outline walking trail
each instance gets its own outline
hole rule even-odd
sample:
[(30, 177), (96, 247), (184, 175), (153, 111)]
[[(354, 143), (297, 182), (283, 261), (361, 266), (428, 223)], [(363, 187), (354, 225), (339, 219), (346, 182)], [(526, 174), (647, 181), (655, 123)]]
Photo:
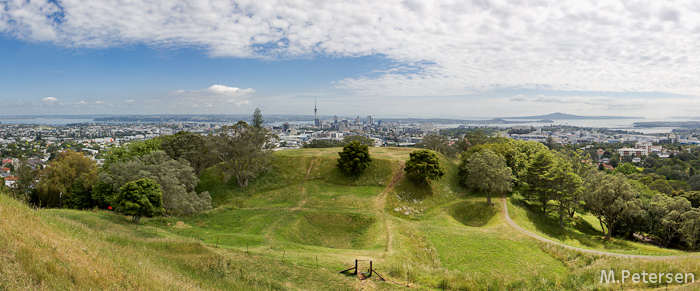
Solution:
[(639, 259), (665, 260), (687, 258), (700, 258), (698, 255), (684, 255), (662, 256), (636, 255), (624, 254), (609, 252), (592, 250), (575, 247), (556, 242), (524, 229), (513, 222), (508, 213), (508, 209), (506, 197), (502, 196), (503, 211), (506, 221), (510, 226), (527, 235), (540, 241), (559, 246), (569, 249), (585, 253), (604, 256), (610, 256), (622, 258)]

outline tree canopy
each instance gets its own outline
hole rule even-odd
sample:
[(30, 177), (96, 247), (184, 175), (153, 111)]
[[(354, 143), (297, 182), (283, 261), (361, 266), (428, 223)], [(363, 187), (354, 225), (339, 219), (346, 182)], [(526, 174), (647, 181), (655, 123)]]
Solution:
[(613, 227), (616, 221), (620, 219), (625, 215), (632, 215), (636, 212), (641, 211), (642, 202), (637, 198), (638, 193), (632, 189), (630, 185), (622, 174), (612, 175), (608, 175), (602, 172), (597, 171), (587, 176), (584, 184), (585, 190), (583, 198), (586, 204), (586, 208), (595, 216), (599, 219), (602, 228), (604, 225), (607, 230), (605, 238), (609, 239), (613, 232)]
[(483, 191), (486, 195), (488, 204), (492, 206), (491, 199), (491, 194), (506, 192), (511, 190), (512, 171), (507, 166), (503, 157), (498, 155), (491, 150), (486, 149), (482, 151), (475, 153), (463, 160), (460, 169), (462, 181), (467, 187)]
[(348, 175), (359, 175), (369, 166), (372, 160), (370, 155), (368, 146), (358, 141), (352, 141), (343, 147), (342, 151), (338, 153), (340, 157), (337, 165), (341, 170), (343, 172)]
[(181, 159), (187, 161), (194, 170), (197, 176), (198, 176), (205, 170), (218, 162), (217, 158), (214, 152), (211, 148), (211, 144), (203, 135), (195, 134), (183, 131), (176, 134), (173, 138), (167, 139), (162, 142), (162, 148), (172, 159), (179, 160)]
[(445, 173), (444, 168), (440, 165), (438, 157), (436, 154), (428, 150), (418, 150), (410, 153), (410, 159), (406, 162), (404, 170), (409, 178), (422, 184), (428, 183), (431, 180), (436, 180), (442, 177)]
[(118, 193), (121, 186), (129, 182), (147, 178), (156, 182), (162, 191), (163, 206), (168, 214), (175, 215), (188, 214), (211, 208), (211, 198), (208, 192), (196, 193), (195, 188), (199, 180), (188, 163), (183, 160), (174, 160), (162, 151), (155, 151), (142, 157), (135, 157), (131, 160), (126, 160), (112, 164), (107, 171), (100, 174), (99, 179), (102, 183), (111, 185), (114, 192)]
[(120, 211), (126, 215), (133, 216), (132, 221), (138, 223), (143, 216), (150, 217), (156, 216), (164, 213), (162, 191), (157, 183), (150, 179), (146, 178), (129, 182), (120, 187), (119, 193), (115, 196), (114, 201)]
[(59, 207), (61, 198), (62, 198), (64, 207), (80, 209), (89, 208), (95, 205), (91, 196), (91, 190), (93, 185), (97, 179), (99, 169), (95, 161), (81, 153), (75, 152), (71, 150), (66, 150), (58, 155), (56, 159), (52, 160), (42, 172), (39, 182), (36, 187), (38, 199), (41, 205), (47, 207)]
[(417, 143), (414, 147), (419, 148), (429, 149), (434, 151), (439, 152), (448, 157), (456, 157), (460, 150), (459, 148), (450, 144), (447, 136), (432, 134), (425, 136), (421, 142)]
[[(272, 157), (273, 140), (276, 136), (272, 134), (260, 124), (249, 125), (242, 121), (231, 127), (224, 127), (219, 135), (212, 140), (214, 149), (216, 149), (216, 155), (219, 161), (223, 164), (224, 172), (227, 176), (235, 178), (237, 183), (240, 188), (246, 187), (251, 179), (255, 178), (261, 172), (269, 170)], [(262, 115), (253, 118), (259, 123), (262, 122)], [(257, 109), (256, 114), (261, 113)]]

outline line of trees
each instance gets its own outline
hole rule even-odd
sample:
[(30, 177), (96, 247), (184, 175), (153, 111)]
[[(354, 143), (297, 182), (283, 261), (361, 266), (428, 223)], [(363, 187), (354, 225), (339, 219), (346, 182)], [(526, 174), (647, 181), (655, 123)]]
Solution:
[(216, 134), (205, 136), (185, 132), (137, 142), (113, 148), (104, 155), (105, 163), (100, 168), (95, 161), (79, 152), (65, 150), (50, 161), (45, 169), (32, 170), (23, 158), (15, 167), (19, 180), (10, 192), (14, 196), (33, 205), (44, 207), (58, 207), (79, 209), (104, 208), (111, 206), (120, 212), (132, 216), (136, 223), (141, 217), (164, 214), (176, 216), (190, 214), (211, 208), (211, 198), (208, 192), (197, 193), (194, 188), (199, 182), (198, 176), (211, 167), (216, 166), (229, 179), (234, 179), (240, 188), (246, 187), (260, 172), (269, 170), (272, 159), (271, 149), (276, 137), (264, 128), (264, 120), (260, 110), (256, 108), (251, 124), (242, 121), (232, 126), (225, 126)]
[[(467, 187), (485, 194), (489, 204), (492, 194), (515, 191), (529, 204), (537, 207), (542, 214), (556, 216), (561, 227), (573, 219), (576, 212), (589, 213), (597, 218), (607, 240), (616, 235), (632, 239), (635, 235), (649, 237), (666, 247), (685, 247), (697, 251), (700, 242), (700, 196), (694, 191), (686, 191), (688, 186), (680, 180), (672, 180), (665, 177), (685, 177), (673, 171), (683, 171), (679, 169), (657, 169), (652, 173), (643, 174), (641, 170), (632, 164), (616, 171), (600, 171), (591, 162), (590, 155), (583, 151), (577, 151), (568, 146), (553, 150), (540, 143), (497, 138), (491, 138), (488, 142), (471, 147), (460, 155), (460, 174), (462, 183)], [(667, 166), (678, 163), (671, 160), (659, 161)], [(700, 180), (687, 178), (694, 183)], [(659, 170), (667, 175), (658, 175)]]

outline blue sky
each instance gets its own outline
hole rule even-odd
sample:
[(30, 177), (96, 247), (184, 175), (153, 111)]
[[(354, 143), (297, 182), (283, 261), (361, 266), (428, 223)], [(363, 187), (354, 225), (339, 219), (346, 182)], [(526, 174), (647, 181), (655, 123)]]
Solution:
[(700, 116), (700, 55), (700, 5), (692, 1), (510, 1), (488, 0), (463, 1), (399, 0), (373, 1), (189, 1), (9, 0), (0, 2), (0, 99), (4, 115), (27, 114), (249, 114), (258, 107), (266, 114), (311, 114), (316, 99), (320, 114), (473, 118), (537, 115), (558, 112), (586, 115), (615, 115), (663, 118), (674, 116)]

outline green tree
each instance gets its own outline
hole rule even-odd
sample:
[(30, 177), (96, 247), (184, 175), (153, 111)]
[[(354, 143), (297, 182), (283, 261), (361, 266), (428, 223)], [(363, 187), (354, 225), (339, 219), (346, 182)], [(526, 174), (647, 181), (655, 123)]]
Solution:
[[(114, 192), (119, 192), (120, 187), (131, 181), (147, 178), (156, 182), (162, 190), (163, 206), (169, 215), (176, 215), (189, 214), (211, 208), (211, 198), (208, 192), (196, 193), (195, 187), (199, 181), (193, 170), (186, 161), (172, 159), (162, 151), (156, 151), (142, 157), (135, 157), (131, 160), (122, 161), (111, 165), (107, 171), (100, 174), (99, 179), (102, 183), (111, 184)], [(110, 195), (108, 189), (101, 189), (100, 195), (105, 196)]]
[(374, 147), (375, 141), (371, 138), (359, 135), (347, 135), (343, 137), (343, 142), (344, 144), (348, 144), (354, 141), (356, 141), (360, 143), (369, 147)]
[(337, 165), (341, 170), (343, 172), (348, 175), (359, 175), (369, 166), (372, 160), (371, 159), (368, 146), (357, 141), (352, 141), (343, 147), (342, 151), (338, 153), (340, 157)]
[(272, 134), (266, 129), (255, 125), (251, 126), (242, 121), (231, 127), (224, 127), (219, 135), (213, 139), (213, 146), (216, 150), (216, 154), (220, 162), (223, 162), (224, 172), (228, 177), (234, 177), (237, 183), (240, 188), (244, 188), (249, 184), (250, 180), (255, 178), (261, 172), (269, 170), (272, 157), (273, 139), (277, 137)]
[(429, 149), (434, 151), (439, 152), (448, 157), (456, 157), (458, 153), (459, 149), (457, 147), (450, 145), (448, 138), (446, 136), (431, 134), (426, 136), (425, 136), (421, 142), (417, 143), (414, 147), (419, 148)]
[(525, 194), (525, 198), (532, 201), (538, 201), (542, 206), (543, 213), (546, 213), (548, 202), (552, 199), (550, 195), (553, 176), (550, 173), (553, 169), (555, 165), (555, 156), (549, 151), (541, 151), (536, 155), (527, 169), (527, 171), (523, 177), (523, 179), (527, 186)]
[(492, 206), (491, 197), (491, 193), (503, 193), (511, 190), (512, 171), (507, 166), (503, 157), (498, 155), (491, 150), (487, 149), (473, 154), (467, 158), (462, 160), (460, 167), (461, 177), (463, 184), (469, 188), (479, 190), (485, 193), (487, 198), (487, 204)]
[(128, 160), (134, 157), (141, 157), (150, 153), (158, 150), (162, 150), (162, 146), (163, 138), (155, 138), (146, 140), (133, 142), (122, 146), (113, 147), (105, 154), (103, 168), (107, 168), (113, 163), (123, 160)]
[(633, 165), (634, 164), (628, 162), (614, 169), (613, 173), (621, 173), (627, 175), (638, 173), (639, 173), (639, 170), (637, 170), (637, 167)]
[(303, 145), (303, 148), (323, 148), (340, 147), (344, 145), (345, 144), (343, 141), (337, 140), (314, 139), (313, 139)]
[(147, 178), (129, 182), (120, 187), (119, 193), (115, 196), (114, 200), (120, 211), (126, 215), (133, 216), (132, 221), (138, 223), (143, 216), (149, 217), (164, 214), (162, 191), (159, 186), (155, 181)]
[(692, 208), (681, 215), (681, 223), (678, 232), (680, 233), (682, 240), (686, 242), (690, 246), (691, 250), (696, 251), (698, 250), (699, 243), (700, 237), (700, 209)]
[(554, 165), (549, 171), (547, 180), (549, 181), (549, 198), (558, 203), (559, 221), (560, 227), (563, 227), (563, 219), (565, 214), (569, 213), (573, 213), (573, 211), (579, 204), (582, 181), (580, 177), (573, 171), (570, 163), (562, 158), (557, 158)]
[(162, 143), (162, 148), (172, 159), (179, 160), (181, 159), (187, 161), (194, 170), (197, 176), (198, 176), (206, 169), (216, 164), (218, 160), (214, 152), (210, 147), (211, 144), (202, 135), (181, 131), (172, 138), (164, 140)]
[(585, 191), (583, 197), (587, 210), (591, 212), (599, 220), (602, 229), (607, 229), (605, 239), (610, 239), (612, 234), (615, 223), (629, 213), (638, 212), (642, 206), (641, 201), (637, 198), (638, 193), (632, 189), (623, 174), (609, 175), (597, 171), (589, 174), (584, 182), (584, 187)]
[(651, 200), (649, 210), (650, 218), (651, 216), (652, 233), (658, 236), (663, 242), (665, 247), (668, 247), (672, 240), (680, 235), (679, 231), (682, 222), (681, 217), (684, 213), (692, 209), (691, 203), (686, 199), (682, 197), (676, 197), (672, 198), (662, 194), (656, 194)]
[(17, 158), (17, 165), (10, 165), (13, 172), (18, 179), (14, 184), (10, 190), (13, 197), (22, 201), (30, 202), (35, 204), (39, 204), (38, 200), (36, 201), (30, 201), (30, 195), (32, 191), (35, 187), (36, 181), (37, 176), (39, 175), (39, 171), (33, 170), (29, 164), (27, 159), (23, 157)]
[(262, 114), (260, 109), (256, 108), (254, 112), (253, 117), (251, 123), (252, 128), (256, 129), (257, 130), (262, 130), (264, 129), (265, 121)]
[(50, 207), (59, 207), (62, 199), (64, 207), (77, 209), (90, 208), (95, 205), (91, 195), (91, 190), (93, 185), (97, 179), (99, 169), (95, 161), (81, 153), (75, 152), (71, 150), (67, 150), (57, 156), (57, 158), (50, 162), (40, 175), (40, 180), (36, 187), (37, 193), (41, 206)]
[(692, 191), (700, 191), (700, 174), (697, 174), (690, 177), (688, 183)]
[(485, 144), (489, 142), (490, 142), (491, 138), (485, 133), (481, 130), (474, 130), (476, 131), (471, 131), (466, 133), (464, 137), (472, 147), (475, 146)]
[(439, 163), (438, 155), (428, 150), (418, 150), (410, 153), (410, 159), (406, 162), (404, 170), (409, 178), (420, 183), (422, 185), (429, 182), (431, 180), (436, 180), (440, 178), (445, 174), (445, 170)]

